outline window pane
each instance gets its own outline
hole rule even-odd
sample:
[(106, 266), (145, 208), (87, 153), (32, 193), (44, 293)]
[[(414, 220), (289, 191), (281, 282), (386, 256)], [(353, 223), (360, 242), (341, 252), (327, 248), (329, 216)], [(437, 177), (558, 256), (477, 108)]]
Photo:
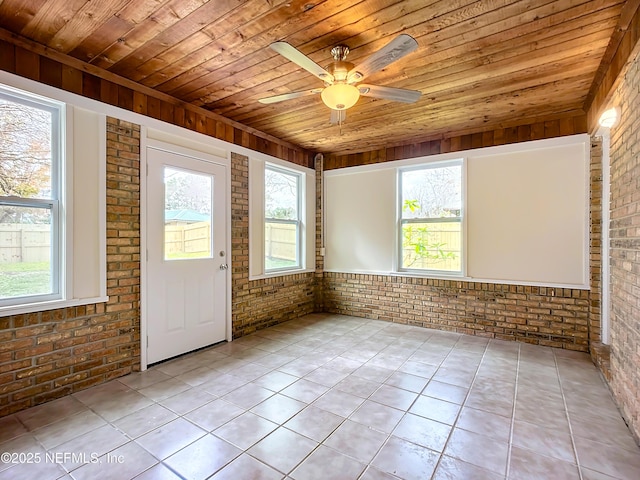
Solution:
[(51, 267), (52, 237), (52, 219), (51, 210), (47, 208), (37, 208), (1, 205), (0, 210), (0, 299), (34, 295), (53, 294), (53, 287)]
[(402, 268), (453, 271), (461, 271), (461, 222), (444, 222), (440, 223), (402, 223)]
[(52, 182), (51, 178), (52, 156), (52, 116), (51, 112), (0, 98), (0, 196), (14, 196), (26, 198), (52, 198)]
[(205, 258), (212, 258), (212, 227), (211, 214), (212, 210), (213, 186), (211, 176), (165, 167), (165, 238), (164, 255), (166, 260)]
[(462, 205), (462, 186), (461, 165), (406, 171), (402, 172), (402, 217), (407, 219), (416, 218), (431, 218), (460, 217)]
[(299, 218), (298, 212), (299, 176), (278, 171), (267, 168), (265, 170), (265, 218), (277, 219), (298, 220)]
[(293, 267), (297, 267), (299, 263), (297, 256), (298, 248), (297, 244), (298, 234), (298, 225), (294, 223), (267, 222), (265, 224), (265, 270)]

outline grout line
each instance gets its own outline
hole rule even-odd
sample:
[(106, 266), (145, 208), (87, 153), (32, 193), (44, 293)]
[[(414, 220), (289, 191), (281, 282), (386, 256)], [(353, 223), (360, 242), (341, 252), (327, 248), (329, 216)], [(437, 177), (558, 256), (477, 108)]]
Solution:
[(583, 476), (575, 441), (572, 426), (569, 412), (565, 395), (563, 383), (561, 378), (560, 371), (555, 350), (552, 349), (556, 371), (558, 376), (558, 380), (560, 387), (563, 403), (569, 429), (570, 437), (573, 450), (575, 458), (576, 465), (578, 469), (579, 477), (580, 480), (583, 480)]
[(521, 347), (522, 346), (518, 345), (518, 354), (516, 368), (516, 374), (514, 390), (512, 414), (511, 418), (509, 438), (508, 452), (506, 470), (505, 478), (508, 479), (510, 474), (511, 462), (511, 458), (513, 442), (513, 436), (515, 421), (515, 417), (517, 401), (518, 385), (520, 367), (521, 359)]
[[(481, 365), (484, 360), (491, 341), (490, 339), (486, 344), (480, 360), (476, 369), (472, 380), (458, 412), (454, 421), (450, 429), (449, 434), (446, 440), (435, 467), (431, 479), (434, 480), (436, 474), (449, 441), (455, 429), (463, 408), (471, 392), (474, 385)], [(462, 334), (445, 358), (446, 359), (454, 349), (462, 337)], [(439, 369), (444, 360), (444, 358), (438, 367)], [(429, 382), (431, 382), (431, 378)]]

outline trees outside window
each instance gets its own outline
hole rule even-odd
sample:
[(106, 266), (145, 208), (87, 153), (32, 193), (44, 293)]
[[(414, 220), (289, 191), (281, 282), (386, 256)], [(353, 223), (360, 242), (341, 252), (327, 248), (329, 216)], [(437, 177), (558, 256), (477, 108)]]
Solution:
[(453, 163), (424, 166), (400, 171), (401, 193), (400, 197), (401, 223), (399, 243), (401, 247), (399, 264), (401, 269), (438, 271), (448, 273), (462, 273), (462, 163), (458, 161)]
[(59, 244), (59, 189), (60, 106), (2, 91), (0, 95), (0, 305), (12, 303), (23, 297), (55, 296), (60, 293)]

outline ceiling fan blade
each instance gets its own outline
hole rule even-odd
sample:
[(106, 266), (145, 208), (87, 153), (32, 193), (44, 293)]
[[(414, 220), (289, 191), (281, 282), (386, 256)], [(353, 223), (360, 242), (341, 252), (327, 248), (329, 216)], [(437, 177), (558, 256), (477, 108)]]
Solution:
[(275, 51), (286, 58), (309, 72), (321, 80), (330, 83), (332, 83), (334, 79), (333, 75), (287, 42), (282, 41), (278, 41), (270, 44), (270, 47)]
[(339, 124), (344, 123), (344, 122), (346, 118), (346, 110), (337, 110), (331, 109), (330, 122), (331, 125), (335, 125)]
[(321, 93), (322, 89), (320, 88), (315, 89), (295, 92), (273, 96), (259, 99), (258, 101), (263, 104), (270, 104), (292, 99), (298, 98), (315, 94)]
[(388, 87), (364, 84), (362, 84), (357, 86), (362, 96), (384, 99), (406, 103), (414, 103), (422, 96), (420, 91)]
[(417, 41), (409, 35), (405, 34), (401, 34), (394, 39), (385, 46), (373, 54), (349, 71), (347, 79), (348, 83), (352, 83), (360, 81), (369, 75), (382, 69), (393, 62), (416, 50), (418, 46)]

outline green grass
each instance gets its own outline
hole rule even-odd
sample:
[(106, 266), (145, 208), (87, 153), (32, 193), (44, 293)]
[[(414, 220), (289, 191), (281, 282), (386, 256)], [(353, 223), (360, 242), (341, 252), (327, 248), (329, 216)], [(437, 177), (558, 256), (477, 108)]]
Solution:
[(47, 262), (35, 262), (31, 263), (0, 263), (0, 298), (9, 298), (29, 295), (46, 294), (51, 292), (51, 279), (50, 264)]

